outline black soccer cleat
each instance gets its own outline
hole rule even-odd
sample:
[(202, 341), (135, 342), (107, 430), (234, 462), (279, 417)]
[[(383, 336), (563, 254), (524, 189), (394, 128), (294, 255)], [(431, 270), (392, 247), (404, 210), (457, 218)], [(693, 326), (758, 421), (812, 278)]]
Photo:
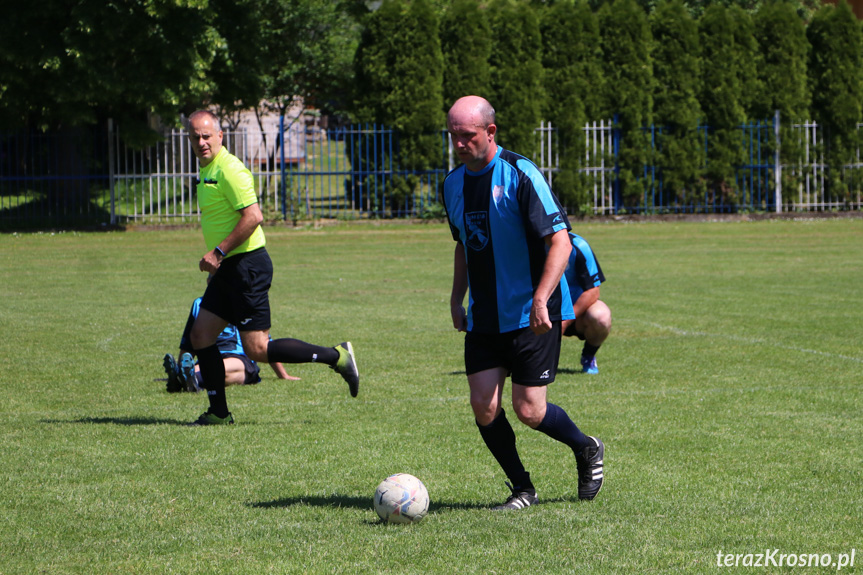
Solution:
[(530, 506), (538, 504), (539, 500), (534, 491), (521, 490), (520, 488), (514, 488), (509, 482), (505, 482), (507, 486), (513, 494), (502, 504), (491, 508), (494, 511), (521, 510)]
[(169, 353), (164, 356), (163, 365), (167, 378), (166, 391), (169, 393), (174, 393), (184, 391), (185, 387), (184, 383), (179, 380), (179, 370), (177, 364), (173, 355)]
[(201, 390), (197, 383), (197, 380), (194, 360), (189, 352), (185, 352), (180, 356), (179, 371), (179, 376), (178, 378), (184, 387), (183, 391), (193, 392), (197, 392)]
[(589, 446), (584, 448), (582, 452), (575, 455), (578, 472), (578, 493), (579, 499), (586, 500), (592, 500), (599, 492), (603, 484), (603, 468), (604, 444), (597, 438), (589, 436), (589, 439), (595, 442), (595, 446)]

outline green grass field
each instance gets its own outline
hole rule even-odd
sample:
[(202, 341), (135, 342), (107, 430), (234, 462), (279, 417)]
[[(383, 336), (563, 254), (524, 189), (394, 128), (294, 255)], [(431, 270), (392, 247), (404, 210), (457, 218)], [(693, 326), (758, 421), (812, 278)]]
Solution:
[[(205, 396), (165, 393), (161, 359), (176, 348), (191, 302), (205, 287), (197, 263), (204, 245), (199, 231), (0, 235), (0, 410), (0, 514), (0, 574), (289, 573), (398, 574), (717, 573), (836, 572), (836, 567), (718, 566), (718, 554), (817, 554), (834, 561), (856, 549), (854, 573), (863, 562), (863, 305), (863, 218), (790, 222), (574, 224), (595, 248), (607, 279), (601, 293), (614, 315), (613, 333), (599, 353), (599, 376), (578, 374), (580, 341), (564, 340), (559, 376), (549, 391), (550, 400), (564, 407), (581, 428), (606, 442), (606, 485), (594, 502), (577, 501), (574, 459), (565, 447), (514, 422), (523, 459), (533, 476), (542, 504), (514, 514), (488, 511), (507, 496), (504, 477), (482, 442), (471, 415), (462, 360), (462, 337), (452, 329), (448, 309), (453, 245), (446, 225), (344, 224), (318, 230), (266, 229), (276, 274), (272, 291), (274, 334), (332, 346), (348, 338), (355, 345), (362, 379), (359, 398), (352, 399), (340, 377), (320, 365), (287, 366), (300, 382), (278, 381), (266, 367), (262, 384), (227, 390), (237, 425), (221, 428), (185, 428), (207, 407)], [(432, 502), (428, 517), (414, 526), (380, 525), (371, 505), (376, 484), (393, 472), (410, 472), (426, 482)]]

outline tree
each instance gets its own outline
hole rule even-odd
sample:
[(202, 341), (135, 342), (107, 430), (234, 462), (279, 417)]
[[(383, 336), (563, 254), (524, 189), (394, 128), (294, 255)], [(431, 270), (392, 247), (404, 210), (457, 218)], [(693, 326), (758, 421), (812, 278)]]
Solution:
[(542, 60), (544, 71), (544, 87), (546, 95), (543, 117), (556, 126), (558, 147), (560, 151), (560, 169), (554, 179), (554, 190), (563, 203), (572, 211), (585, 214), (592, 206), (588, 196), (589, 182), (578, 172), (585, 149), (584, 125), (590, 120), (599, 120), (600, 101), (603, 85), (601, 44), (597, 18), (586, 3), (582, 1), (563, 0), (542, 11), (541, 30), (543, 45)]
[[(777, 110), (780, 116), (781, 163), (796, 165), (804, 152), (797, 137), (793, 137), (792, 124), (808, 119), (809, 98), (807, 86), (807, 62), (809, 46), (803, 21), (790, 3), (779, 0), (764, 3), (754, 16), (755, 36), (759, 46), (761, 61), (759, 72), (761, 90), (753, 112), (756, 118), (770, 118)], [(796, 188), (798, 176), (791, 170), (783, 170), (782, 189), (787, 196)], [(775, 153), (775, 147), (769, 145), (765, 151), (769, 154)]]
[(19, 5), (5, 12), (0, 24), (0, 94), (0, 120), (6, 128), (26, 126), (53, 129), (59, 126), (94, 124), (101, 118), (112, 117), (120, 124), (126, 141), (142, 143), (153, 142), (160, 136), (149, 128), (150, 118), (155, 114), (171, 122), (177, 118), (180, 107), (210, 89), (206, 73), (222, 40), (211, 24), (206, 0), (46, 0), (37, 4)]
[[(443, 123), (442, 89), (443, 61), (438, 32), (438, 20), (426, 0), (385, 0), (380, 8), (367, 16), (361, 41), (354, 60), (356, 73), (354, 117), (359, 122), (376, 122), (397, 128), (401, 132), (414, 134), (440, 130)], [(418, 168), (424, 164), (419, 158), (411, 163)]]
[(441, 130), (444, 124), (442, 87), (443, 81), (443, 59), (440, 42), (438, 18), (427, 0), (412, 0), (404, 15), (403, 30), (405, 44), (400, 51), (393, 70), (397, 79), (390, 103), (394, 117), (391, 124), (399, 131), (401, 139), (400, 146), (402, 166), (410, 170), (425, 170), (437, 166), (442, 155)]
[(759, 77), (761, 90), (757, 98), (753, 112), (755, 118), (768, 118), (777, 109), (786, 120), (797, 121), (805, 119), (808, 111), (809, 97), (807, 90), (807, 60), (809, 53), (809, 44), (804, 23), (797, 14), (790, 3), (782, 0), (774, 0), (763, 4), (761, 8), (754, 16), (754, 34), (759, 47), (760, 57)]
[[(744, 10), (749, 13), (754, 13), (760, 10), (763, 5), (774, 0), (713, 0), (709, 1), (697, 0), (687, 0), (686, 4), (692, 16), (697, 19), (703, 15), (707, 7), (713, 4), (718, 4), (726, 8), (736, 6)], [(781, 0), (789, 5), (794, 12), (804, 21), (809, 21), (814, 13), (821, 7), (822, 0)], [(648, 9), (656, 5), (656, 0), (640, 0)]]
[(861, 120), (861, 99), (863, 95), (863, 85), (861, 81), (861, 35), (860, 26), (847, 3), (842, 0), (838, 6), (826, 6), (817, 12), (806, 32), (812, 47), (809, 65), (809, 77), (813, 117), (819, 124), (823, 132), (826, 144), (825, 157), (829, 168), (828, 175), (831, 191), (847, 199), (852, 183), (842, 177), (843, 166), (852, 161), (858, 144), (857, 125)]
[[(223, 40), (215, 54), (208, 76), (212, 79), (213, 85), (209, 98), (212, 104), (216, 105), (222, 119), (238, 124), (240, 111), (255, 108), (264, 98), (265, 91), (264, 78), (261, 72), (268, 66), (266, 55), (269, 50), (260, 48), (258, 42), (249, 42), (248, 38), (258, 38), (263, 26), (262, 4), (256, 0), (210, 0), (210, 6), (214, 14), (213, 23)], [(191, 107), (200, 107), (199, 103)]]
[(755, 115), (759, 97), (763, 91), (759, 75), (759, 69), (761, 69), (761, 57), (758, 47), (752, 16), (737, 4), (733, 4), (727, 8), (732, 24), (732, 28), (734, 35), (735, 56), (736, 60), (734, 64), (737, 71), (740, 88), (740, 99), (746, 119), (752, 121), (765, 119)]
[(67, 99), (75, 96), (69, 93), (64, 97), (62, 86), (67, 86), (64, 77), (68, 65), (62, 35), (68, 24), (64, 2), (57, 0), (47, 1), (41, 4), (4, 11), (3, 17), (0, 21), (0, 128), (7, 130), (30, 126), (44, 129), (55, 126), (62, 120), (77, 123), (92, 112), (88, 109), (77, 111), (75, 105), (67, 106)]
[[(444, 124), (442, 91), (443, 75), (443, 59), (438, 31), (439, 23), (436, 14), (426, 0), (414, 0), (408, 4), (403, 0), (385, 0), (378, 10), (369, 14), (365, 20), (366, 25), (355, 60), (357, 82), (353, 116), (360, 122), (375, 122), (394, 128), (399, 136), (395, 152), (397, 165), (404, 170), (420, 171), (439, 166), (442, 155), (441, 129)], [(415, 175), (404, 177), (396, 175), (391, 180), (391, 207), (396, 210), (406, 206), (418, 181)], [(387, 161), (387, 155), (381, 154), (378, 160)], [(354, 162), (363, 161), (355, 155)]]
[(698, 188), (703, 149), (698, 132), (698, 123), (702, 113), (698, 100), (701, 70), (698, 25), (690, 16), (682, 0), (666, 0), (660, 4), (650, 18), (653, 39), (654, 101), (654, 120), (661, 130), (657, 137), (657, 164), (660, 168), (664, 187), (682, 203), (685, 191), (695, 192)]
[(258, 9), (261, 15), (259, 31), (253, 43), (247, 38), (243, 40), (261, 53), (257, 60), (263, 64), (258, 70), (263, 86), (263, 100), (271, 104), (281, 115), (298, 100), (302, 100), (306, 106), (320, 105), (336, 95), (337, 89), (346, 85), (345, 79), (350, 78), (357, 37), (354, 23), (339, 3), (328, 0), (259, 0)]
[(443, 97), (445, 112), (458, 98), (468, 95), (477, 95), (490, 98), (490, 73), (489, 60), (491, 52), (491, 31), (486, 12), (476, 0), (453, 0), (452, 4), (443, 12), (440, 29), (441, 46), (444, 64), (443, 73)]
[(355, 80), (353, 94), (352, 116), (355, 121), (363, 123), (384, 122), (388, 116), (387, 99), (392, 92), (396, 81), (391, 72), (397, 56), (396, 48), (401, 46), (400, 34), (403, 3), (397, 0), (385, 0), (378, 10), (368, 13), (362, 21), (362, 33), (354, 59), (354, 72)]
[(598, 14), (602, 38), (602, 45), (606, 74), (605, 106), (604, 116), (617, 116), (622, 139), (619, 154), (621, 195), (626, 206), (636, 206), (640, 202), (644, 188), (639, 181), (646, 158), (648, 142), (642, 129), (652, 123), (652, 108), (653, 76), (651, 50), (652, 39), (646, 12), (633, 0), (615, 0), (613, 4), (603, 5)]
[(718, 4), (708, 6), (700, 22), (700, 35), (702, 51), (702, 90), (700, 99), (705, 121), (709, 128), (706, 175), (711, 188), (722, 197), (717, 202), (723, 205), (736, 204), (738, 200), (734, 176), (736, 167), (742, 163), (739, 127), (746, 119), (741, 93), (740, 74), (738, 67), (739, 60), (736, 50), (734, 22), (728, 9)]
[(529, 158), (533, 157), (536, 149), (535, 129), (540, 125), (543, 98), (542, 83), (542, 44), (538, 18), (534, 10), (529, 4), (510, 0), (495, 0), (488, 6), (493, 39), (490, 59), (491, 71), (491, 96), (489, 100), (495, 109), (498, 128), (498, 140), (503, 146)]

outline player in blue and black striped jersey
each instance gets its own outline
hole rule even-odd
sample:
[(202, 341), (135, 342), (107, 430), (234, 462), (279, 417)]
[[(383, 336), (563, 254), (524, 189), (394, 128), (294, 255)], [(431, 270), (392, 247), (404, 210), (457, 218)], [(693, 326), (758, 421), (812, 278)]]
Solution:
[(591, 247), (582, 237), (570, 232), (572, 250), (564, 276), (569, 286), (576, 320), (564, 320), (562, 324), (563, 336), (574, 336), (584, 341), (581, 358), (582, 373), (598, 374), (598, 369), (595, 356), (599, 348), (609, 335), (612, 323), (611, 312), (608, 306), (600, 299), (600, 286), (605, 280), (602, 270)]
[[(190, 391), (195, 392), (202, 390), (202, 380), (199, 367), (194, 361), (190, 335), (191, 329), (199, 313), (202, 298), (198, 297), (193, 303), (180, 342), (180, 359), (178, 363), (172, 354), (166, 354), (163, 361), (163, 366), (168, 377), (166, 388), (168, 392)], [(224, 364), (225, 372), (225, 385), (246, 385), (255, 384), (261, 381), (259, 365), (249, 358), (244, 350), (239, 332), (235, 326), (229, 324), (219, 335), (216, 342)], [(273, 362), (271, 366), (278, 378), (293, 380), (299, 379), (288, 374), (281, 363)]]
[[(592, 499), (603, 485), (603, 442), (580, 431), (562, 408), (547, 401), (547, 385), (555, 380), (560, 351), (561, 321), (575, 319), (568, 284), (563, 276), (571, 249), (568, 219), (537, 167), (526, 158), (497, 146), (494, 110), (487, 101), (474, 95), (459, 99), (448, 112), (447, 125), (455, 151), (463, 164), (451, 172), (444, 182), (444, 203), (453, 239), (457, 242), (454, 254), (454, 275), (450, 305), (454, 328), (466, 332), (464, 352), (472, 409), (483, 440), (505, 472), (512, 495), (495, 509), (521, 509), (538, 502), (534, 486), (517, 453), (515, 435), (500, 404), (507, 375), (511, 378), (513, 407), (519, 420), (572, 448), (578, 468), (578, 494), (580, 499)], [(469, 291), (468, 308), (462, 306)]]

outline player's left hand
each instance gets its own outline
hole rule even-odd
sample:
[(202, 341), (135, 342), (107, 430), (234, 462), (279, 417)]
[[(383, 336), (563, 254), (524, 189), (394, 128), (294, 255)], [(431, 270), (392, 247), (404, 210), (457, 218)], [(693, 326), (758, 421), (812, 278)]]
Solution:
[(538, 303), (535, 301), (531, 307), (530, 318), (530, 329), (537, 335), (541, 335), (551, 330), (552, 326), (548, 313), (548, 309), (544, 304)]

